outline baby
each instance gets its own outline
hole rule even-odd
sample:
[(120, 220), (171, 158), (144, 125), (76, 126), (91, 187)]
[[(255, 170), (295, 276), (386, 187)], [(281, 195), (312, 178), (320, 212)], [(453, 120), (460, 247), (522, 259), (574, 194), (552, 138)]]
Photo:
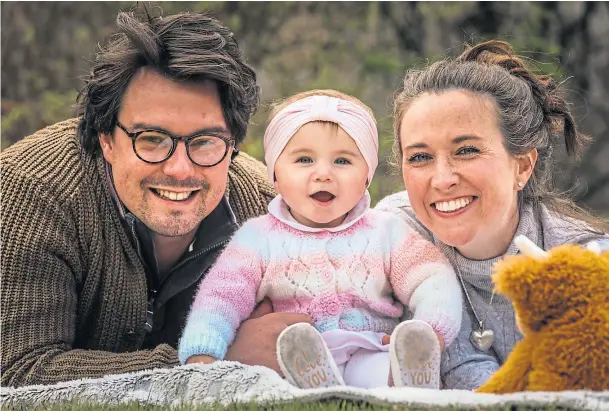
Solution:
[[(442, 253), (393, 214), (370, 208), (370, 197), (367, 190), (378, 164), (378, 134), (372, 111), (357, 99), (334, 90), (315, 90), (292, 96), (274, 110), (264, 137), (265, 158), (270, 180), (279, 194), (269, 205), (269, 214), (247, 221), (237, 232), (200, 285), (179, 345), (179, 359), (185, 364), (190, 356), (208, 356), (222, 361), (241, 322), (248, 318), (258, 302), (269, 296), (276, 312), (306, 313), (311, 317), (314, 326), (304, 323), (295, 324), (282, 331), (277, 343), (277, 354), (281, 370), (290, 382), (302, 388), (330, 386), (346, 384), (365, 388), (392, 385), (438, 388), (440, 351), (456, 338), (461, 322), (461, 291), (453, 269)], [(400, 323), (405, 305), (413, 318)]]

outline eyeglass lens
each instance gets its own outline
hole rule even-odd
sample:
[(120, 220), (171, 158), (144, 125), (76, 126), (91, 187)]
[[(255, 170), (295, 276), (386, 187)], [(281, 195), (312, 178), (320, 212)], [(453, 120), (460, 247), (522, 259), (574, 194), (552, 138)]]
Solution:
[[(172, 140), (170, 136), (161, 132), (155, 131), (145, 131), (139, 135), (135, 140), (135, 148), (136, 152), (143, 160), (151, 162), (160, 162), (166, 159), (169, 155), (173, 146)], [(188, 141), (187, 149), (192, 160), (199, 165), (210, 165), (215, 164), (222, 160), (227, 150), (227, 144), (225, 140), (215, 136), (198, 136)]]

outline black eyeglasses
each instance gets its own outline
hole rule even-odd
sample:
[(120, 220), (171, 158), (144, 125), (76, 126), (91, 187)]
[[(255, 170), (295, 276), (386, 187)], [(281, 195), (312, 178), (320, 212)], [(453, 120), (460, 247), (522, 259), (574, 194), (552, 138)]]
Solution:
[(182, 137), (176, 137), (163, 130), (153, 129), (146, 129), (133, 132), (128, 131), (119, 121), (116, 125), (132, 140), (133, 150), (138, 158), (147, 163), (153, 164), (162, 162), (170, 158), (176, 148), (178, 141), (184, 141), (189, 159), (195, 164), (204, 167), (211, 167), (216, 165), (223, 161), (227, 154), (230, 147), (234, 145), (234, 140), (221, 136), (200, 134)]

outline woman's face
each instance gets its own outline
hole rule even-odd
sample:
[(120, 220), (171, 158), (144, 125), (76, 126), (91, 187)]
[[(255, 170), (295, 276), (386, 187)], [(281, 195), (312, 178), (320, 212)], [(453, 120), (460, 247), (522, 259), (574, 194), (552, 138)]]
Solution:
[(507, 250), (517, 226), (517, 200), (518, 182), (526, 183), (536, 159), (534, 153), (519, 159), (510, 156), (504, 147), (495, 103), (490, 97), (472, 92), (455, 90), (436, 94), (424, 94), (413, 101), (405, 113), (400, 128), (403, 157), (402, 163), (403, 179), (414, 211), (421, 222), (443, 242), (457, 248), (461, 254), (472, 259), (488, 259), (501, 254)]

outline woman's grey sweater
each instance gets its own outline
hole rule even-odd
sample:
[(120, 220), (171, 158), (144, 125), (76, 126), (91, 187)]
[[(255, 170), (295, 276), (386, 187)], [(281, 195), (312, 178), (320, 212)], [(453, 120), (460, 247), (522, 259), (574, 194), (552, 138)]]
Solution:
[[(452, 263), (456, 271), (461, 274), (472, 304), (481, 320), (485, 320), (485, 329), (491, 329), (494, 333), (494, 343), (488, 352), (480, 351), (473, 346), (469, 339), (471, 331), (479, 328), (478, 322), (465, 295), (463, 297), (463, 319), (459, 335), (453, 343), (447, 347), (442, 356), (441, 373), (444, 388), (473, 390), (481, 386), (504, 362), (514, 346), (522, 337), (516, 325), (514, 312), (511, 303), (501, 295), (494, 295), (492, 307), (489, 303), (493, 287), (490, 277), (492, 266), (504, 256), (486, 260), (470, 260), (459, 254), (454, 248), (443, 243), (420, 223), (410, 205), (407, 193), (403, 191), (389, 196), (379, 202), (375, 208), (390, 211), (400, 216), (426, 238), (438, 246)], [(534, 208), (531, 204), (525, 204), (521, 209), (516, 235), (525, 235), (543, 249), (547, 250), (558, 245), (569, 243), (583, 244), (594, 240), (598, 241), (602, 250), (609, 249), (609, 236), (592, 232), (582, 223), (560, 218), (550, 212), (543, 206)], [(512, 242), (505, 255), (513, 255), (519, 252)]]

